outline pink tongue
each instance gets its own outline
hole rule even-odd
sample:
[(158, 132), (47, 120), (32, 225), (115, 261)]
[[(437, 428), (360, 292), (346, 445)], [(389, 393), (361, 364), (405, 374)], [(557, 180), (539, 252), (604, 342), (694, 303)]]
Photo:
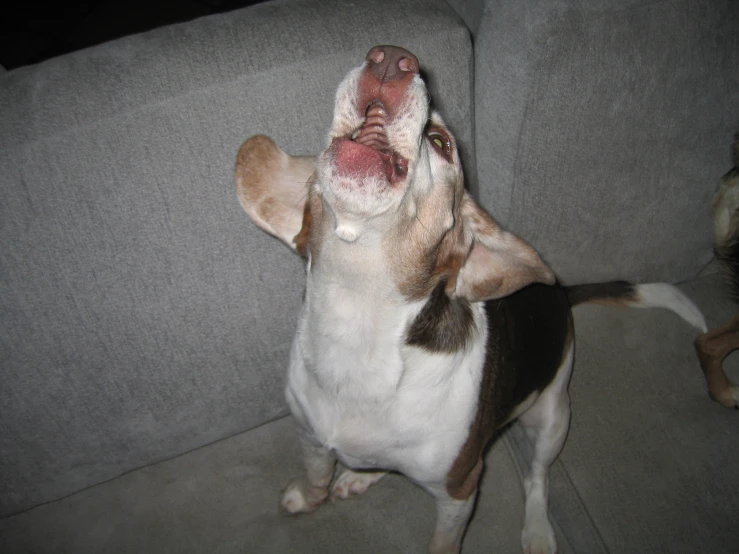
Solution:
[(384, 130), (387, 115), (381, 104), (376, 103), (371, 105), (367, 111), (365, 122), (355, 140), (356, 143), (378, 150), (389, 150), (390, 146)]
[(335, 163), (339, 172), (357, 177), (364, 178), (368, 177), (391, 178), (393, 171), (389, 156), (378, 151), (368, 149), (351, 141), (346, 140), (337, 144)]

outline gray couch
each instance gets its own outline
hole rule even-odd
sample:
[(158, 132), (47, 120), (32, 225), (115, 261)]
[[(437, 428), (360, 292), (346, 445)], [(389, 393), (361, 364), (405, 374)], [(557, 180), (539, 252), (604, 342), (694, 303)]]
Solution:
[[(700, 306), (712, 327), (734, 314), (712, 260), (710, 200), (719, 177), (729, 166), (729, 144), (739, 125), (739, 4), (733, 0), (489, 1), (396, 0), (363, 2), (276, 1), (133, 36), (0, 75), (0, 553), (424, 552), (433, 524), (433, 501), (401, 477), (393, 475), (364, 495), (295, 519), (277, 514), (279, 491), (301, 466), (282, 393), (286, 360), (304, 284), (302, 261), (251, 224), (236, 200), (232, 176), (236, 150), (248, 135), (266, 133), (291, 154), (315, 153), (322, 148), (336, 84), (377, 43), (401, 44), (419, 56), (436, 104), (460, 140), (470, 189), (503, 225), (532, 242), (565, 283), (622, 279), (676, 282)], [(552, 470), (550, 509), (562, 552), (736, 552), (739, 548), (739, 415), (709, 401), (692, 345), (696, 332), (671, 313), (584, 306), (576, 309), (577, 357), (571, 388), (573, 415), (568, 443)], [(468, 531), (464, 552), (517, 552), (522, 515), (520, 475), (529, 446), (515, 424), (490, 450), (477, 512)], [(725, 365), (736, 381), (739, 360), (736, 354)]]

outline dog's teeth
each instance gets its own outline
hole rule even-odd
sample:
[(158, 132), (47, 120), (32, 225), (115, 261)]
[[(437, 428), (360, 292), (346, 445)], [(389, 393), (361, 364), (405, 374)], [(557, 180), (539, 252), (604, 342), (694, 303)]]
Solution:
[(389, 149), (389, 143), (385, 131), (385, 127), (387, 115), (383, 106), (378, 103), (373, 103), (368, 107), (365, 115), (365, 119), (361, 127), (354, 132), (351, 136), (351, 140), (363, 145), (379, 150), (384, 150)]

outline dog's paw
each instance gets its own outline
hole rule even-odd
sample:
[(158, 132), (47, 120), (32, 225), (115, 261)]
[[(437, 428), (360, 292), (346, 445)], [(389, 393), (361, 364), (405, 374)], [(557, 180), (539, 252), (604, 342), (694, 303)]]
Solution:
[(524, 554), (555, 554), (557, 551), (556, 539), (552, 528), (548, 520), (545, 519), (527, 522), (522, 533), (522, 545)]
[(739, 385), (730, 384), (730, 385), (721, 390), (719, 394), (714, 394), (709, 391), (709, 396), (716, 402), (725, 407), (730, 408), (739, 409)]
[(349, 469), (344, 469), (341, 474), (337, 477), (331, 489), (331, 500), (343, 499), (347, 499), (355, 495), (363, 494), (373, 484), (380, 480), (386, 474), (383, 472), (356, 472)]
[(328, 488), (313, 487), (300, 480), (296, 480), (287, 487), (282, 496), (280, 504), (280, 510), (284, 513), (294, 515), (294, 514), (307, 513), (314, 511), (328, 498)]
[(735, 409), (739, 409), (739, 385), (731, 385), (730, 388), (731, 395), (733, 402), (733, 406), (729, 406), (734, 408)]

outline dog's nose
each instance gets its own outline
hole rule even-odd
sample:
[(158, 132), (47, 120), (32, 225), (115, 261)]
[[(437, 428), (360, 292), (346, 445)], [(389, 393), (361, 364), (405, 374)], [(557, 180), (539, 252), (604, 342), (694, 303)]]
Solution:
[(409, 74), (419, 74), (419, 62), (415, 55), (404, 49), (399, 47), (387, 45), (373, 47), (368, 53), (366, 58), (369, 64), (369, 71), (375, 78), (381, 81), (388, 81), (399, 80)]

